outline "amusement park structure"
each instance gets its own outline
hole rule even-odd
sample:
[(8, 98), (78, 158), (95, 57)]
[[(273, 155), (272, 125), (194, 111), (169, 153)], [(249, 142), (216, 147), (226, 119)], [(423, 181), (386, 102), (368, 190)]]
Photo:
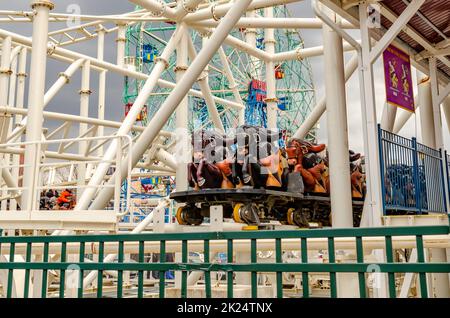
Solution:
[[(343, 0), (128, 0), (130, 11), (119, 14), (59, 13), (66, 10), (53, 0), (29, 0), (30, 9), (5, 10), (0, 7), (0, 297), (280, 297), (450, 297), (450, 157), (445, 146), (450, 127), (450, 30), (448, 26), (448, 5), (438, 0), (395, 0), (375, 1)], [(381, 120), (376, 119), (380, 97), (375, 94), (374, 63), (393, 47), (401, 51), (417, 75), (417, 95), (411, 111), (399, 110), (386, 97)], [(354, 74), (358, 76), (364, 149), (362, 154), (349, 149), (348, 98), (346, 83)], [(63, 105), (55, 105), (56, 96), (69, 88), (76, 75), (80, 76), (77, 116)], [(403, 98), (412, 86), (411, 68), (403, 67), (400, 75), (392, 64), (386, 73), (386, 82), (403, 85)], [(320, 58), (324, 66), (324, 78), (325, 96), (316, 96), (310, 58)], [(400, 137), (399, 133), (415, 111), (420, 114), (421, 139)], [(323, 45), (309, 48), (302, 37), (309, 31), (321, 31)], [(300, 3), (311, 7), (315, 17), (297, 18), (290, 10)], [(327, 145), (319, 143), (317, 131), (319, 119), (326, 113)], [(96, 44), (96, 55), (80, 53), (77, 49), (88, 43)], [(48, 66), (54, 59), (61, 68), (54, 82)], [(16, 31), (25, 23), (32, 27), (31, 37)], [(114, 88), (107, 81), (110, 76), (120, 76), (120, 85)], [(108, 62), (106, 49), (114, 46), (115, 59)], [(121, 92), (122, 100), (109, 100), (111, 91)], [(121, 114), (114, 119), (105, 119), (117, 111)], [(59, 111), (45, 110), (50, 104)]]

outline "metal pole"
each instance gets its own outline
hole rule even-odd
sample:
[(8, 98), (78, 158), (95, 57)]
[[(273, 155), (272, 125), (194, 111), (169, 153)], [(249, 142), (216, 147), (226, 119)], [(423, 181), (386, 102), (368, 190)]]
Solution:
[[(0, 66), (0, 105), (4, 106), (8, 106), (8, 98), (10, 77), (12, 72), (10, 63), (11, 49), (12, 45), (12, 41), (11, 37), (8, 37), (3, 40), (2, 46)], [(10, 130), (11, 120), (11, 116), (5, 115), (3, 119), (0, 122), (0, 143), (4, 143), (8, 134)], [(3, 164), (4, 161), (9, 167), (10, 163), (10, 156), (7, 154), (0, 154), (0, 160)], [(7, 208), (7, 200), (2, 200), (0, 203), (0, 210), (5, 211)], [(2, 187), (3, 189), (0, 188), (1, 192), (1, 196), (7, 196), (7, 187)], [(0, 178), (0, 184), (3, 182)]]
[[(313, 109), (309, 115), (295, 133), (293, 137), (302, 139), (306, 137), (308, 133), (314, 126), (319, 120), (326, 110), (326, 96), (320, 99)], [(345, 81), (346, 83), (356, 70), (358, 66), (358, 56), (357, 54), (353, 56), (345, 66)]]
[(117, 66), (122, 67), (124, 67), (124, 59), (125, 49), (126, 39), (125, 35), (126, 31), (126, 25), (124, 24), (119, 24), (118, 26), (117, 39), (116, 38), (117, 46), (117, 58), (116, 62)]
[(369, 31), (367, 12), (367, 1), (359, 4), (360, 29), (362, 38), (362, 52), (360, 52), (360, 60), (359, 64), (360, 74), (361, 101), (363, 120), (363, 130), (366, 159), (366, 177), (367, 183), (366, 204), (363, 213), (363, 224), (371, 226), (380, 226), (382, 214), (382, 201), (380, 171), (380, 162), (378, 148), (378, 131), (376, 113), (376, 109), (374, 85), (373, 66), (370, 56), (371, 46)]
[(430, 79), (421, 72), (417, 71), (418, 93), (418, 101), (421, 106), (420, 109), (421, 133), (422, 137), (422, 143), (429, 147), (434, 148), (436, 147), (434, 119), (432, 99), (431, 83)]
[(397, 112), (397, 107), (391, 105), (386, 102), (384, 105), (383, 110), (381, 122), (381, 128), (384, 130), (391, 132), (393, 131)]
[[(97, 116), (99, 120), (104, 120), (105, 108), (105, 104), (106, 82), (106, 71), (102, 71), (99, 73), (98, 104), (98, 114)], [(103, 27), (97, 31), (98, 35), (97, 57), (100, 61), (104, 59), (104, 45), (105, 31)], [(97, 136), (104, 136), (104, 126), (99, 126), (97, 132)], [(103, 146), (100, 146), (97, 152), (99, 156), (103, 156)]]
[[(167, 98), (134, 145), (132, 156), (134, 165), (138, 162), (140, 158), (148, 148), (173, 112), (184, 97), (210, 60), (217, 51), (224, 40), (233, 27), (236, 22), (251, 2), (251, 0), (241, 0), (235, 3), (216, 29), (210, 38), (206, 46), (203, 47), (183, 77), (183, 81), (178, 84)], [(90, 208), (95, 210), (99, 207), (104, 207), (112, 195), (111, 188), (105, 188), (101, 190)], [(122, 165), (123, 170), (127, 167)]]
[[(266, 77), (267, 97), (265, 101), (267, 105), (267, 127), (272, 129), (277, 128), (278, 106), (278, 100), (276, 96), (276, 90), (275, 67), (273, 61), (266, 61)], [(265, 31), (265, 50), (268, 54), (272, 56), (275, 52), (275, 47), (276, 41), (274, 35), (274, 29), (268, 27)], [(273, 7), (269, 7), (264, 9), (265, 17), (269, 18), (273, 18)]]
[[(181, 30), (185, 27), (181, 25), (174, 34), (168, 43), (163, 52), (158, 58), (156, 63), (150, 75), (141, 90), (129, 112), (118, 131), (117, 130), (117, 135), (124, 135), (128, 133), (132, 127), (137, 117), (141, 111), (144, 105), (147, 101), (157, 82), (162, 73), (168, 66), (168, 61), (178, 42), (181, 35)], [(87, 209), (96, 192), (96, 188), (86, 188), (79, 200), (74, 210), (82, 210)], [(99, 185), (102, 181), (110, 165), (110, 162), (106, 162), (98, 165), (97, 169), (89, 181), (89, 185)], [(104, 160), (109, 161), (114, 158), (117, 150), (117, 141), (113, 140), (104, 155)]]
[[(33, 20), (32, 49), (28, 105), (28, 119), (26, 127), (26, 142), (40, 141), (41, 139), (43, 124), (43, 114), (46, 73), (47, 47), (48, 35), (48, 26), (49, 12), (54, 6), (52, 2), (47, 0), (42, 0), (38, 1), (34, 1), (31, 6), (35, 13)], [(40, 159), (40, 154), (36, 152), (36, 146), (31, 144), (26, 146), (24, 174), (24, 190), (22, 204), (22, 210), (26, 210), (30, 209), (34, 201), (38, 200), (35, 194), (34, 184), (36, 183), (35, 167)]]
[(344, 65), (342, 43), (342, 38), (328, 26), (324, 25), (323, 32), (325, 67), (327, 74), (325, 82), (327, 113), (328, 148), (331, 191), (330, 190), (332, 218), (333, 227), (353, 227), (353, 218), (351, 192), (350, 174), (347, 117)]
[[(177, 158), (181, 159), (176, 168), (176, 191), (184, 191), (188, 190), (188, 171), (187, 166), (191, 156), (186, 155), (191, 153), (190, 148), (190, 139), (188, 135), (188, 112), (189, 100), (186, 95), (180, 102), (175, 112), (176, 122), (176, 147), (178, 151)], [(191, 42), (190, 36), (188, 32), (184, 31), (176, 52), (176, 80), (177, 84), (181, 83), (184, 79), (188, 65), (188, 54), (190, 56), (191, 61), (195, 60), (195, 55), (196, 53)], [(181, 288), (181, 272), (175, 272), (175, 288)], [(176, 260), (181, 260), (181, 254), (176, 252), (175, 257)], [(214, 102), (209, 108), (208, 106), (209, 112), (212, 116), (211, 108), (216, 106)], [(179, 208), (182, 204), (175, 204), (175, 209)], [(207, 77), (207, 73), (203, 76)], [(205, 87), (201, 87), (202, 91)]]
[[(85, 61), (82, 67), (81, 86), (80, 93), (80, 117), (89, 117), (89, 98), (91, 93), (90, 86), (90, 61)], [(81, 196), (83, 192), (82, 188), (85, 184), (86, 176), (86, 164), (81, 162), (78, 166), (78, 179), (77, 183), (79, 187), (77, 190), (77, 197)], [(87, 156), (87, 141), (80, 141), (78, 147), (79, 155), (83, 156)], [(79, 135), (84, 136), (88, 129), (88, 125), (85, 123), (79, 123)]]
[[(198, 80), (198, 82), (206, 104), (210, 118), (213, 123), (215, 128), (224, 134), (225, 130), (223, 124), (211, 91), (208, 78), (209, 69), (207, 66)], [(188, 45), (188, 50), (190, 59), (193, 60), (195, 59), (197, 52), (196, 54), (195, 48), (190, 38), (187, 39)], [(207, 42), (207, 38), (206, 36), (202, 38), (203, 43)]]

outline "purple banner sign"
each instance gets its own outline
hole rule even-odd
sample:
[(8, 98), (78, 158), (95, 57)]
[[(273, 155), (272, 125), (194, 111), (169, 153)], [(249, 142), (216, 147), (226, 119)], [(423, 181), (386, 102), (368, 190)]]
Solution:
[(386, 98), (388, 103), (412, 112), (415, 111), (412, 80), (410, 59), (409, 55), (395, 47), (391, 45), (384, 51), (383, 55), (385, 76), (386, 94)]

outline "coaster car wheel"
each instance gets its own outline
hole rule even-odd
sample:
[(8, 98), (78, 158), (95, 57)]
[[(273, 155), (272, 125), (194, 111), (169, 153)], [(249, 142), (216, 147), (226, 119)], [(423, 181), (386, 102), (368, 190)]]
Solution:
[(234, 207), (233, 212), (233, 220), (237, 223), (255, 224), (259, 225), (260, 223), (259, 217), (258, 214), (258, 209), (256, 205), (250, 203), (248, 204), (237, 203)]
[(300, 209), (298, 209), (290, 208), (287, 213), (287, 223), (291, 225), (295, 225), (300, 227), (303, 228), (307, 228), (309, 227), (309, 223), (305, 215), (304, 215)]
[(200, 225), (203, 221), (204, 218), (201, 213), (201, 209), (194, 206), (185, 206), (177, 209), (176, 216), (177, 222), (181, 225), (196, 225), (194, 226)]

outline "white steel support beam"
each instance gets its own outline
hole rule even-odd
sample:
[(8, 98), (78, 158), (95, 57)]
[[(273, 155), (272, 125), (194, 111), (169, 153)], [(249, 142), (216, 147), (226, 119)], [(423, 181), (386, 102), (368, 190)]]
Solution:
[[(159, 56), (151, 73), (141, 90), (133, 105), (129, 111), (117, 133), (117, 135), (124, 135), (129, 133), (137, 117), (140, 113), (157, 83), (158, 78), (160, 77), (162, 73), (168, 66), (168, 61), (176, 46), (179, 42), (184, 26), (180, 25), (174, 33), (160, 57)], [(108, 161), (103, 163), (99, 164), (91, 179), (90, 180), (89, 185), (97, 186), (101, 183), (110, 165)], [(78, 202), (74, 210), (83, 210), (88, 208), (88, 206), (95, 194), (97, 188), (87, 188), (83, 193)], [(104, 160), (109, 161), (115, 158), (117, 149), (117, 141), (113, 140), (104, 155)]]
[[(73, 75), (81, 66), (86, 60), (80, 59), (75, 61), (67, 68), (65, 72), (60, 73), (58, 78), (56, 82), (52, 85), (46, 93), (45, 92), (44, 99), (43, 108), (45, 108), (61, 89), (65, 85), (69, 83), (70, 79)], [(17, 131), (21, 129), (21, 127), (27, 125), (27, 117), (25, 116), (18, 125), (12, 133), (14, 135)], [(21, 76), (25, 77), (27, 74), (22, 74)], [(22, 99), (23, 102), (23, 96)]]
[(443, 111), (445, 115), (447, 125), (448, 129), (448, 133), (450, 134), (450, 96), (448, 96), (444, 99), (443, 106)]
[[(10, 60), (11, 51), (12, 45), (12, 41), (11, 37), (8, 37), (3, 40), (2, 46), (0, 64), (0, 106), (8, 106), (9, 81), (11, 73)], [(4, 119), (0, 120), (0, 143), (4, 143), (6, 139), (8, 132), (11, 120), (5, 116)]]
[[(79, 92), (80, 96), (80, 117), (89, 117), (89, 98), (91, 93), (90, 86), (90, 61), (85, 61), (82, 67), (81, 82), (81, 88)], [(80, 163), (78, 166), (78, 186), (81, 186), (77, 191), (77, 196), (79, 196), (83, 193), (82, 187), (84, 186), (86, 177), (86, 164)], [(78, 143), (78, 151), (79, 155), (86, 155), (87, 149), (87, 141), (82, 141)], [(87, 133), (88, 129), (88, 125), (85, 123), (79, 123), (79, 136), (84, 137)]]
[[(235, 3), (213, 33), (208, 41), (207, 45), (203, 47), (183, 77), (183, 81), (178, 84), (160, 107), (134, 145), (133, 149), (132, 160), (134, 166), (143, 154), (148, 148), (173, 112), (192, 86), (213, 56), (217, 51), (226, 37), (242, 14), (247, 8), (252, 1), (250, 0), (241, 0)], [(97, 206), (104, 207), (113, 193), (111, 188), (105, 188), (100, 191), (90, 208), (93, 209)], [(122, 165), (122, 169), (126, 169), (126, 165)], [(111, 181), (115, 178), (113, 174)]]
[[(175, 111), (176, 123), (176, 149), (186, 149), (189, 145), (190, 140), (187, 135), (188, 129), (188, 106), (189, 101), (186, 95), (181, 101)], [(177, 46), (176, 75), (176, 80), (179, 84), (183, 79), (187, 69), (188, 69), (188, 59), (190, 48), (190, 34), (184, 30), (179, 45)], [(179, 162), (177, 166), (172, 167), (176, 172), (176, 191), (184, 191), (188, 190), (188, 176), (187, 161), (182, 159), (188, 159), (187, 154), (177, 153), (176, 155)], [(195, 57), (191, 57), (191, 61), (193, 61)]]
[(432, 96), (431, 83), (430, 78), (426, 76), (422, 73), (418, 71), (417, 73), (418, 91), (418, 102), (420, 106), (420, 114), (422, 143), (429, 147), (434, 148), (436, 147), (435, 131), (434, 122), (434, 116), (432, 100)]
[(371, 45), (367, 13), (368, 2), (361, 2), (359, 6), (360, 26), (362, 41), (362, 49), (360, 56), (359, 69), (361, 94), (361, 100), (363, 120), (363, 129), (366, 159), (366, 166), (367, 192), (366, 197), (367, 207), (363, 213), (363, 224), (370, 226), (381, 226), (382, 206), (381, 184), (380, 175), (380, 165), (378, 147), (378, 135), (374, 84), (373, 65), (370, 57)]
[[(105, 110), (106, 85), (106, 71), (102, 71), (99, 73), (98, 90), (98, 114), (97, 116), (99, 120), (104, 120)], [(97, 57), (100, 61), (104, 60), (105, 32), (104, 28), (100, 28), (97, 32), (98, 36), (97, 41)], [(97, 136), (104, 136), (104, 126), (98, 126)], [(103, 145), (98, 150), (98, 155), (101, 156), (103, 155)]]
[[(213, 123), (215, 128), (223, 133), (225, 132), (225, 130), (221, 119), (209, 85), (208, 74), (209, 70), (207, 66), (198, 80), (198, 84), (200, 88), (204, 98), (208, 111), (210, 118)], [(196, 58), (197, 53), (191, 38), (190, 37), (186, 39), (187, 43), (187, 48), (189, 57), (192, 61)], [(203, 43), (207, 42), (207, 37), (202, 38)], [(184, 67), (187, 69), (187, 66)]]
[(383, 109), (383, 111), (381, 121), (381, 128), (390, 132), (392, 132), (394, 128), (395, 121), (397, 112), (397, 107), (389, 104), (390, 103), (385, 102)]
[(370, 61), (373, 63), (393, 41), (401, 31), (402, 31), (409, 21), (417, 12), (425, 1), (426, 0), (413, 0), (406, 8), (402, 13), (395, 21), (389, 29), (372, 49), (370, 53)]
[[(108, 70), (126, 76), (142, 80), (148, 80), (149, 75), (139, 72), (132, 71), (127, 69), (105, 61), (101, 61), (96, 58), (59, 47), (56, 47), (51, 57), (65, 62), (72, 63), (76, 60), (81, 59), (90, 60), (92, 69), (98, 71)], [(0, 29), (0, 37), (12, 36), (13, 41), (30, 48), (32, 40), (18, 34)], [(214, 97), (215, 102), (226, 106), (241, 109), (242, 105), (232, 101), (218, 97)], [(160, 87), (172, 89), (177, 85), (175, 83), (158, 78), (157, 83)], [(204, 98), (201, 92), (194, 89), (190, 89), (189, 94), (197, 97)], [(241, 40), (235, 39), (239, 41)]]
[[(413, 112), (405, 111), (400, 111), (400, 113), (396, 118), (396, 122), (395, 120), (393, 131), (391, 131), (395, 134), (398, 134), (399, 132), (404, 126), (410, 118), (414, 113)], [(416, 112), (419, 107), (420, 107), (418, 95), (417, 94), (414, 96), (415, 104), (415, 108)]]
[(439, 99), (439, 85), (437, 75), (437, 62), (435, 57), (431, 57), (429, 60), (430, 72), (431, 91), (432, 101), (433, 125), (434, 138), (435, 142), (433, 148), (438, 149), (444, 149), (444, 142), (442, 132), (442, 125), (440, 105), (441, 103)]
[(219, 55), (223, 68), (225, 72), (225, 75), (229, 83), (229, 87), (232, 91), (235, 101), (243, 106), (239, 111), (239, 115), (238, 119), (239, 121), (239, 125), (240, 125), (244, 124), (245, 118), (244, 119), (245, 113), (245, 109), (244, 102), (238, 90), (238, 86), (235, 80), (230, 67), (229, 62), (226, 55), (224, 50), (221, 46), (219, 50)]
[[(305, 120), (295, 133), (293, 137), (302, 139), (306, 137), (308, 133), (320, 119), (323, 114), (325, 113), (326, 109), (326, 95), (319, 100), (319, 101), (312, 110), (308, 117)], [(347, 82), (357, 69), (358, 65), (358, 55), (356, 54), (352, 56), (352, 57), (345, 66), (345, 82)]]
[(353, 219), (351, 193), (348, 137), (347, 115), (344, 65), (342, 43), (342, 38), (328, 26), (324, 24), (323, 31), (323, 37), (325, 53), (325, 61), (324, 66), (327, 71), (325, 82), (327, 118), (328, 145), (331, 191), (330, 195), (333, 227), (353, 227)]
[[(54, 6), (52, 2), (48, 1), (34, 1), (31, 6), (36, 13), (33, 18), (32, 50), (29, 91), (28, 104), (28, 119), (26, 127), (26, 142), (33, 142), (41, 140), (43, 117), (44, 99), (46, 76), (47, 45), (48, 37), (48, 26), (49, 12)], [(37, 179), (36, 171), (35, 167), (40, 156), (35, 145), (31, 144), (26, 147), (24, 163), (25, 164), (24, 173), (24, 183), (25, 189), (22, 201), (22, 210), (29, 210), (33, 208), (33, 204), (37, 202), (36, 191), (34, 191)]]
[(117, 49), (116, 62), (117, 66), (121, 67), (122, 69), (124, 66), (124, 58), (125, 52), (126, 36), (125, 38), (126, 32), (126, 25), (124, 24), (119, 24), (118, 27), (116, 43), (117, 41)]
[(158, 17), (163, 16), (174, 20), (177, 18), (177, 14), (175, 9), (168, 7), (165, 1), (147, 0), (129, 0), (129, 1), (146, 9), (150, 11), (156, 16)]
[[(273, 61), (266, 61), (265, 65), (266, 67), (266, 74), (267, 97), (264, 101), (266, 102), (267, 106), (267, 127), (271, 129), (277, 129), (278, 105), (278, 100), (276, 94), (276, 85), (275, 70), (275, 66)], [(266, 53), (272, 56), (275, 52), (275, 48), (276, 42), (273, 28), (265, 28), (265, 38), (264, 40)], [(264, 9), (265, 17), (273, 18), (273, 7), (269, 7)]]

